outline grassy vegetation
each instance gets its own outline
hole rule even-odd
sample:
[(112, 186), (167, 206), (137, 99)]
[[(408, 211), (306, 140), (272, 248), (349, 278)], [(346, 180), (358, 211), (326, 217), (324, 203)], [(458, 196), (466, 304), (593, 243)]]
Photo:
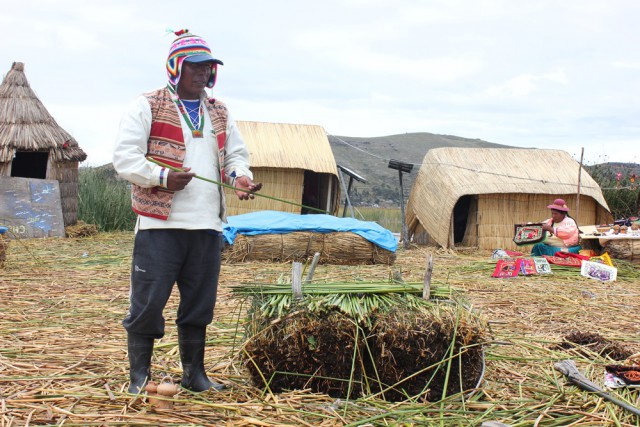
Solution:
[[(131, 210), (129, 185), (124, 181), (116, 180), (113, 169), (101, 168), (80, 168), (79, 205), (78, 218), (90, 224), (96, 224), (101, 231), (133, 230), (135, 222), (135, 215)], [(589, 172), (602, 188), (604, 196), (615, 219), (637, 216), (640, 208), (640, 187), (630, 188), (628, 184), (620, 185), (610, 167), (605, 164), (589, 167)], [(400, 208), (387, 208), (358, 206), (354, 208), (355, 218), (362, 220), (375, 222), (393, 232), (400, 233), (402, 228), (402, 222)], [(342, 213), (344, 206), (338, 211)]]
[[(393, 232), (401, 233), (402, 225), (401, 211), (400, 208), (384, 208), (364, 207), (360, 206), (354, 208), (354, 212), (355, 218), (366, 221), (372, 221)], [(349, 210), (347, 210), (347, 215), (349, 214)], [(340, 211), (342, 213), (342, 207)]]
[[(602, 163), (587, 167), (587, 170), (592, 177), (600, 186), (603, 192), (604, 197), (615, 219), (626, 218), (633, 216), (638, 216), (640, 208), (640, 181), (636, 178), (632, 184), (629, 177), (640, 175), (640, 168), (625, 164), (620, 167), (606, 163)], [(620, 176), (616, 175), (620, 172)]]
[(131, 207), (130, 189), (127, 182), (114, 179), (114, 171), (104, 168), (81, 168), (79, 172), (79, 187), (78, 218), (86, 223), (97, 225), (100, 231), (115, 231), (134, 230), (136, 216)]

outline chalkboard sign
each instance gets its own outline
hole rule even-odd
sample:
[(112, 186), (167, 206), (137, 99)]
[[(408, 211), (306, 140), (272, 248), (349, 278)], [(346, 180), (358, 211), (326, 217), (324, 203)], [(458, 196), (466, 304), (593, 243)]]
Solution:
[(64, 237), (65, 233), (60, 194), (59, 183), (55, 180), (47, 180), (31, 178), (5, 177), (0, 177), (0, 226), (6, 226), (8, 230), (5, 236), (11, 239), (20, 238)]

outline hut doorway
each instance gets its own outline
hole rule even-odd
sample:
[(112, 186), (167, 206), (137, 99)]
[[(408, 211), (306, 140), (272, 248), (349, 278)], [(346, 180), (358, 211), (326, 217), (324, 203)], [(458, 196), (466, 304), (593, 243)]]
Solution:
[(47, 166), (49, 152), (36, 152), (16, 151), (15, 157), (13, 158), (11, 166), (11, 176), (14, 177), (46, 179)]
[[(332, 175), (324, 173), (318, 173), (308, 170), (304, 170), (304, 187), (302, 197), (302, 204), (306, 206), (318, 209), (325, 211), (332, 212), (331, 202), (333, 195), (331, 194), (333, 189), (332, 182)], [(322, 213), (312, 209), (302, 208), (300, 213), (305, 214)]]
[(453, 226), (454, 244), (462, 243), (465, 237), (469, 218), (470, 209), (474, 196), (468, 195), (459, 198), (454, 207), (453, 214)]

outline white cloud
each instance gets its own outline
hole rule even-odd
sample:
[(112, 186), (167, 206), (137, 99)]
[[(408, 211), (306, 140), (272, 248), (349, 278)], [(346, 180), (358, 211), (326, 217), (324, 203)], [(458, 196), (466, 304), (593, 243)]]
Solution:
[(617, 61), (612, 64), (616, 68), (629, 69), (636, 70), (640, 70), (640, 60), (635, 60), (637, 61)]
[(640, 41), (635, 18), (640, 15), (640, 3), (634, 0), (582, 0), (519, 2), (508, 0), (474, 1), (332, 0), (311, 4), (283, 0), (230, 2), (193, 0), (189, 7), (179, 8), (167, 0), (126, 1), (44, 0), (20, 5), (4, 2), (0, 19), (4, 37), (0, 50), (0, 75), (9, 71), (12, 61), (24, 61), (28, 81), (57, 121), (77, 139), (93, 164), (107, 163), (120, 114), (132, 97), (165, 84), (164, 60), (172, 37), (165, 35), (165, 27), (186, 27), (208, 39), (217, 54), (225, 63), (214, 94), (227, 102), (236, 119), (318, 124), (336, 135), (373, 136), (407, 132), (444, 133), (516, 146), (565, 148), (575, 153), (584, 144), (588, 153), (602, 153), (606, 146), (615, 156), (640, 158), (640, 129), (636, 123), (640, 112), (640, 60), (633, 54)]
[(522, 74), (512, 78), (503, 84), (490, 86), (485, 92), (487, 94), (491, 96), (500, 96), (502, 95), (520, 97), (527, 96), (539, 89), (541, 83), (548, 82), (563, 84), (568, 84), (568, 78), (563, 70), (557, 70), (555, 71), (539, 75), (527, 74)]

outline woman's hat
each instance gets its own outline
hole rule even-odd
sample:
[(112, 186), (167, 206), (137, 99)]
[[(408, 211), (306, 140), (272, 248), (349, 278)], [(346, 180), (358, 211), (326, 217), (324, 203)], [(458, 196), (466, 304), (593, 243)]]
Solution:
[(569, 208), (567, 207), (566, 202), (562, 199), (559, 198), (554, 200), (553, 204), (547, 206), (547, 208), (554, 210), (565, 212), (569, 212)]

